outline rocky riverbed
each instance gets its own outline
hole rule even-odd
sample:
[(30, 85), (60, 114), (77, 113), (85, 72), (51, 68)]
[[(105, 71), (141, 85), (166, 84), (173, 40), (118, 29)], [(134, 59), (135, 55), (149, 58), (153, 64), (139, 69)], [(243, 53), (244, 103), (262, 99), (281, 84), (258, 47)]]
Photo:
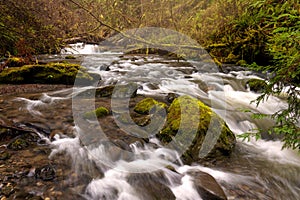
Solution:
[[(7, 96), (2, 99), (0, 106), (3, 110), (5, 114), (0, 117), (0, 135), (0, 177), (1, 185), (0, 189), (1, 199), (69, 199), (71, 196), (77, 199), (83, 199), (86, 184), (91, 181), (94, 177), (103, 177), (103, 172), (97, 169), (96, 165), (86, 166), (94, 169), (89, 169), (87, 173), (80, 173), (72, 167), (72, 161), (68, 156), (63, 153), (49, 158), (52, 146), (51, 142), (59, 138), (70, 137), (74, 137), (74, 124), (72, 117), (71, 99), (67, 100), (61, 105), (57, 105), (52, 108), (38, 108), (39, 112), (43, 113), (43, 117), (34, 117), (30, 118), (31, 113), (26, 111), (20, 116), (18, 110), (13, 108), (20, 106), (19, 102), (14, 102), (15, 96), (17, 96), (28, 99), (37, 100), (42, 91), (63, 89), (70, 90), (68, 87), (61, 85), (36, 85), (2, 86), (3, 92), (8, 90)], [(98, 119), (102, 129), (110, 141), (119, 148), (127, 151), (131, 151), (130, 144), (138, 142), (142, 145), (150, 142), (148, 138), (144, 138), (136, 137), (127, 133), (117, 125), (111, 110), (111, 99), (108, 93), (108, 97), (101, 97), (96, 99), (96, 107), (100, 106), (105, 108), (110, 111), (104, 116)], [(212, 178), (205, 184), (198, 182), (198, 191), (210, 197), (217, 196), (221, 199), (226, 198), (223, 191), (214, 178), (203, 172), (202, 173)], [(133, 121), (139, 125), (144, 126), (148, 124), (150, 119), (148, 114), (140, 114), (134, 111), (138, 102), (146, 98), (142, 95), (134, 95), (129, 102), (129, 108)], [(153, 186), (158, 184), (159, 179), (148, 179), (150, 175), (145, 174), (146, 180), (145, 187), (151, 187), (147, 199), (152, 199), (159, 191), (163, 184), (155, 189)], [(112, 148), (111, 151), (117, 160), (121, 157), (118, 148)], [(127, 126), (131, 126), (130, 122), (119, 113), (120, 118)], [(158, 97), (156, 100), (161, 101), (165, 101), (166, 105), (171, 105), (167, 98)], [(165, 199), (174, 199), (173, 193), (165, 186), (169, 193)], [(214, 189), (207, 188), (209, 184), (215, 184)], [(150, 189), (144, 187), (144, 192), (142, 188), (138, 189), (143, 193)], [(136, 179), (137, 178), (129, 178), (134, 186)], [(53, 112), (60, 113), (53, 119)], [(102, 89), (107, 95), (108, 88)], [(97, 138), (93, 138), (90, 142), (97, 141)], [(36, 93), (31, 93), (35, 90), (40, 92)], [(96, 93), (101, 94), (101, 89)], [(178, 178), (183, 175), (177, 174)]]

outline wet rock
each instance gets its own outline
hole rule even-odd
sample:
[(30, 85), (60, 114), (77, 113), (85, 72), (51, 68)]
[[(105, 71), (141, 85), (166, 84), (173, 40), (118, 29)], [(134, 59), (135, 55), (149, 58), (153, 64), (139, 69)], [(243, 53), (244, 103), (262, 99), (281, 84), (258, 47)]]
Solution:
[(16, 192), (13, 196), (14, 199), (32, 199), (34, 196), (31, 194), (25, 191), (21, 191), (23, 190)]
[[(235, 136), (222, 119), (207, 106), (200, 101), (189, 96), (185, 95), (175, 99), (168, 109), (167, 121), (165, 127), (156, 135), (162, 142), (166, 144), (170, 143), (183, 154), (183, 158), (185, 162), (197, 161), (206, 158), (213, 158), (224, 155), (228, 155), (232, 150), (236, 141)], [(176, 140), (172, 140), (174, 136)]]
[(162, 173), (156, 172), (158, 173), (141, 173), (131, 174), (128, 178), (128, 183), (136, 190), (138, 198), (145, 200), (154, 200), (152, 199), (169, 200), (176, 199), (170, 188), (166, 186), (168, 183), (167, 179)]
[(152, 90), (156, 90), (159, 89), (159, 84), (155, 83), (147, 83), (146, 86), (147, 87)]
[(15, 140), (10, 143), (9, 142), (8, 148), (14, 150), (21, 150), (29, 146), (29, 143), (24, 139), (20, 137), (20, 138), (15, 139)]
[(11, 183), (7, 183), (5, 184), (1, 184), (0, 187), (0, 194), (5, 196), (8, 197), (15, 192), (13, 185)]
[(44, 181), (48, 181), (53, 180), (56, 176), (56, 171), (54, 167), (50, 165), (46, 165), (46, 166), (36, 169), (36, 172), (35, 177)]
[(47, 135), (49, 135), (51, 131), (49, 126), (45, 125), (47, 124), (37, 123), (30, 123), (28, 122), (23, 125), (27, 125), (25, 126), (34, 130), (38, 130), (36, 131), (43, 133)]
[(134, 97), (137, 95), (138, 85), (134, 83), (127, 83), (129, 84), (119, 85), (113, 85), (105, 86), (100, 88), (87, 90), (79, 94), (79, 96), (88, 97), (99, 97), (97, 98), (104, 97), (125, 98), (129, 98)]
[(114, 85), (111, 85), (107, 86), (99, 88), (96, 89), (95, 94), (96, 97), (110, 97), (112, 94), (114, 89)]
[(53, 191), (49, 194), (53, 197), (59, 198), (64, 194), (60, 191)]
[(212, 176), (204, 172), (199, 171), (195, 171), (193, 172), (189, 172), (189, 173), (193, 178), (194, 183), (196, 188), (202, 199), (209, 200), (227, 200), (227, 198), (222, 188)]
[[(8, 141), (12, 139), (21, 134), (22, 134), (22, 132), (18, 130), (11, 128), (4, 127), (0, 125), (0, 141)], [(14, 125), (9, 124), (8, 126), (11, 126), (9, 125), (13, 126)]]
[(72, 59), (70, 60), (76, 59), (76, 57), (72, 55), (69, 55), (65, 56), (65, 59)]
[(0, 154), (0, 160), (6, 160), (10, 158), (11, 156), (11, 154), (5, 151), (1, 151)]
[(104, 64), (100, 66), (100, 71), (109, 71), (110, 70), (109, 65), (105, 64)]
[(28, 200), (42, 200), (44, 199), (40, 196), (32, 196), (34, 197), (29, 197)]
[(166, 101), (170, 103), (172, 103), (175, 99), (179, 97), (179, 95), (174, 93), (168, 93), (166, 97)]
[(112, 98), (132, 98), (136, 96), (137, 95), (138, 85), (135, 83), (127, 83), (129, 84), (121, 85), (115, 85), (112, 95)]
[(205, 92), (207, 93), (209, 89), (208, 85), (203, 81), (201, 80), (193, 80), (191, 81), (198, 85), (199, 89), (200, 89)]

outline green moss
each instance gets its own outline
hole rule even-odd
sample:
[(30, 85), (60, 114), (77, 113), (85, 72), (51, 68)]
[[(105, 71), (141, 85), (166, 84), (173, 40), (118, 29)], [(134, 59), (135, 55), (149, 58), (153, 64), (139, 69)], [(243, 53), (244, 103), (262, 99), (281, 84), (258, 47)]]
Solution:
[(45, 65), (25, 65), (21, 67), (7, 68), (3, 70), (0, 74), (0, 83), (24, 84), (32, 83), (49, 84), (74, 84), (75, 79), (93, 80), (93, 78), (87, 73), (85, 68), (81, 66), (76, 64), (64, 63), (50, 63)]
[(93, 111), (91, 111), (84, 113), (83, 117), (86, 119), (92, 119), (95, 115), (98, 118), (103, 117), (109, 114), (109, 112), (107, 108), (103, 107), (99, 107)]
[(134, 106), (134, 111), (140, 114), (149, 114), (151, 112), (156, 112), (160, 110), (164, 109), (168, 106), (165, 103), (159, 102), (155, 100), (152, 98), (146, 98), (137, 103), (135, 107)]
[(238, 61), (238, 57), (240, 57), (233, 54), (234, 53), (229, 53), (227, 57), (224, 59), (224, 63), (235, 63)]
[(239, 60), (236, 64), (242, 66), (244, 66), (248, 63), (244, 60)]
[(264, 80), (258, 79), (251, 79), (247, 81), (247, 83), (251, 91), (257, 92), (261, 92), (262, 91), (266, 88), (267, 84)]
[[(235, 141), (235, 137), (222, 119), (207, 106), (200, 101), (189, 96), (180, 96), (172, 102), (168, 110), (167, 121), (165, 127), (156, 136), (164, 143), (169, 143), (175, 138), (177, 144), (181, 146), (176, 148), (183, 149), (183, 157), (187, 159), (198, 160), (199, 158), (199, 153), (200, 149), (209, 148), (209, 144), (202, 147), (203, 141), (209, 139), (211, 143), (218, 136), (216, 143), (210, 152), (210, 148), (208, 152), (214, 156), (221, 154), (228, 154), (233, 148)], [(206, 139), (208, 130), (210, 133)]]

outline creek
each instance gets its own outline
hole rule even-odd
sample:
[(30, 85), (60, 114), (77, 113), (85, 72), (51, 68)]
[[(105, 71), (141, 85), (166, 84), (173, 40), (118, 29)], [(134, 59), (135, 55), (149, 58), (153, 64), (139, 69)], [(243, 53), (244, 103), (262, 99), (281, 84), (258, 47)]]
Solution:
[[(178, 160), (178, 154), (174, 149), (170, 149), (160, 144), (155, 138), (151, 138), (149, 143), (141, 145), (140, 140), (134, 140), (130, 145), (130, 153), (115, 153), (119, 151), (109, 140), (89, 144), (80, 137), (86, 134), (79, 121), (73, 121), (82, 108), (86, 110), (96, 107), (91, 102), (97, 105), (105, 105), (108, 101), (94, 100), (85, 102), (81, 100), (75, 104), (77, 93), (96, 87), (92, 85), (83, 87), (77, 86), (44, 93), (30, 93), (17, 95), (1, 95), (1, 115), (17, 123), (26, 124), (32, 124), (52, 150), (49, 158), (58, 159), (63, 158), (68, 160), (64, 166), (65, 182), (69, 183), (68, 187), (73, 189), (68, 194), (77, 193), (82, 199), (118, 199), (122, 200), (145, 199), (165, 199), (174, 198), (182, 200), (190, 200), (205, 199), (196, 188), (193, 181), (199, 176), (198, 172), (205, 172), (212, 176), (223, 189), (228, 199), (276, 199), (293, 200), (300, 199), (300, 157), (298, 152), (287, 149), (280, 149), (283, 143), (265, 134), (265, 139), (245, 141), (238, 138), (235, 149), (228, 158), (208, 162), (185, 165)], [(166, 98), (167, 94), (174, 93), (180, 95), (187, 94), (196, 97), (208, 105), (225, 120), (231, 130), (237, 135), (259, 128), (265, 130), (274, 123), (269, 119), (252, 119), (250, 113), (242, 110), (249, 109), (255, 112), (270, 114), (287, 106), (282, 97), (270, 97), (267, 102), (257, 106), (249, 103), (258, 97), (259, 93), (251, 92), (247, 86), (247, 80), (254, 78), (260, 78), (260, 75), (236, 66), (230, 66), (226, 72), (221, 72), (212, 64), (205, 64), (190, 60), (186, 61), (172, 59), (156, 55), (126, 55), (116, 52), (104, 52), (98, 51), (96, 46), (91, 45), (79, 46), (74, 53), (75, 61), (88, 68), (88, 70), (101, 76), (97, 86), (104, 86), (116, 84), (138, 83), (138, 95), (151, 96), (162, 99)], [(98, 124), (89, 120), (89, 126), (99, 128), (102, 132), (121, 144), (123, 136), (112, 127), (105, 127), (108, 122), (104, 120)], [(58, 132), (52, 141), (43, 136), (54, 130)], [(48, 61), (60, 59), (65, 55), (40, 57)], [(126, 132), (129, 127), (121, 127)], [(77, 179), (73, 178), (72, 173), (76, 174)], [(128, 142), (129, 138), (123, 137)]]

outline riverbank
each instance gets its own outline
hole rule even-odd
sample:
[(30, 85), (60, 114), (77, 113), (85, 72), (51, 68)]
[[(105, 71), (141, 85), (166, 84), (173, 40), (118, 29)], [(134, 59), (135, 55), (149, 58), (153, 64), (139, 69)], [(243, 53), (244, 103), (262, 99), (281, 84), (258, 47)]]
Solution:
[(19, 85), (11, 84), (0, 84), (0, 95), (14, 95), (26, 93), (32, 93), (36, 92), (38, 93), (43, 92), (47, 92), (52, 91), (59, 90), (72, 87), (72, 85), (64, 85), (60, 84), (54, 85), (56, 84), (17, 84)]

